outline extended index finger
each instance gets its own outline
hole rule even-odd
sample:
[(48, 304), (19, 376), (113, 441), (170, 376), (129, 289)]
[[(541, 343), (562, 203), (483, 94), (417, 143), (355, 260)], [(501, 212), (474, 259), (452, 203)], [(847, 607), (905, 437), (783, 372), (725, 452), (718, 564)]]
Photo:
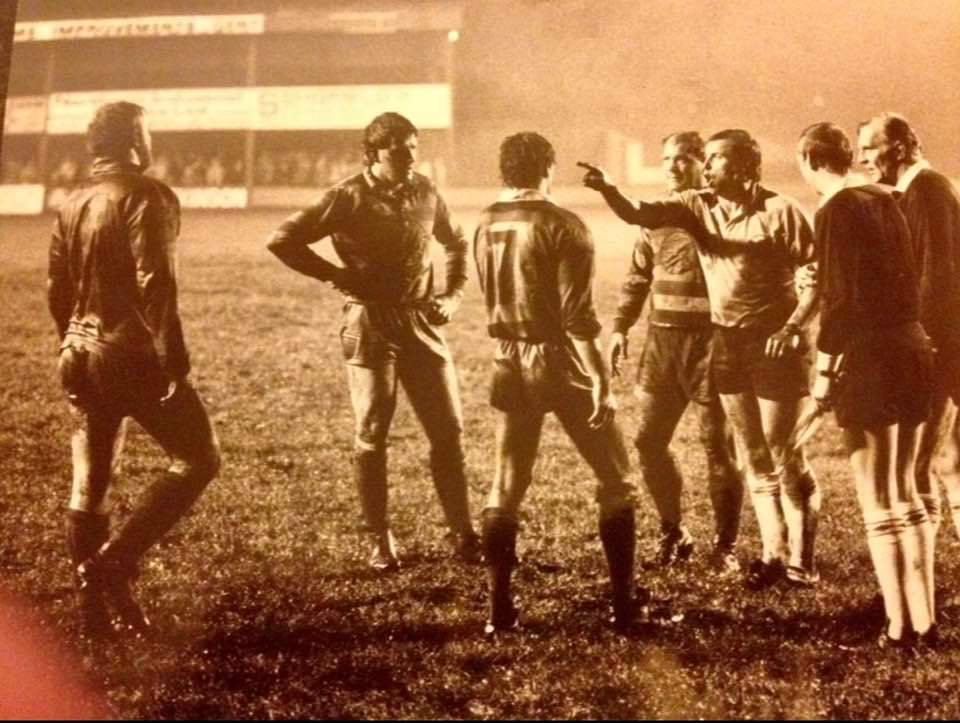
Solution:
[(577, 161), (576, 165), (589, 170), (595, 171), (599, 171), (599, 168), (596, 166), (587, 162)]

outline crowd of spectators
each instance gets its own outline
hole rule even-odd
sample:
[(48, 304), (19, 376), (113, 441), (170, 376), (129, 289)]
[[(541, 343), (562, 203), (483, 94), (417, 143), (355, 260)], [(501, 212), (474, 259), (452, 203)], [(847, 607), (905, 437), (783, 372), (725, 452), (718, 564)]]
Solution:
[(32, 154), (19, 154), (4, 151), (2, 164), (0, 168), (0, 183), (7, 184), (32, 184), (41, 182), (36, 159)]
[[(327, 187), (356, 172), (360, 166), (359, 151), (268, 150), (258, 150), (255, 157), (253, 179), (255, 186)], [(244, 186), (246, 182), (244, 158), (238, 153), (204, 153), (161, 148), (156, 148), (153, 163), (146, 173), (174, 187), (221, 187)], [(86, 155), (67, 152), (53, 158), (46, 179), (47, 185), (54, 188), (70, 188), (89, 175), (89, 160)], [(4, 154), (0, 182), (14, 184), (43, 183), (35, 155)], [(442, 186), (446, 185), (447, 173), (443, 158), (421, 160), (417, 170)]]

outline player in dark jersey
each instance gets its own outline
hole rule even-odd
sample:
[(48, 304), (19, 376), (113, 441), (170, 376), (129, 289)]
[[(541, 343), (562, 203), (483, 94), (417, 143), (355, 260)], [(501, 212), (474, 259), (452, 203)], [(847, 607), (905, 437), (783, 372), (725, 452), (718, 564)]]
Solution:
[(925, 547), (930, 543), (928, 515), (915, 483), (914, 466), (919, 426), (929, 414), (931, 394), (932, 347), (919, 321), (919, 285), (907, 223), (890, 191), (876, 184), (856, 185), (849, 175), (853, 155), (847, 136), (834, 124), (820, 123), (805, 129), (798, 146), (798, 163), (804, 179), (822, 197), (815, 221), (821, 303), (821, 315), (814, 396), (820, 404), (832, 406), (843, 432), (864, 517), (868, 545), (883, 597), (888, 622), (880, 638), (881, 645), (903, 646), (915, 635), (928, 641), (936, 636), (932, 615), (933, 580), (925, 568)]
[(929, 418), (922, 427), (917, 455), (917, 486), (931, 522), (927, 564), (928, 574), (932, 580), (936, 537), (941, 518), (939, 479), (945, 490), (956, 532), (960, 534), (960, 420), (956, 412), (960, 400), (960, 196), (950, 179), (934, 170), (924, 157), (919, 137), (904, 117), (892, 113), (884, 113), (861, 125), (858, 136), (860, 160), (863, 168), (874, 181), (895, 186), (900, 195), (899, 201), (910, 228), (920, 281), (920, 321), (935, 347), (934, 394)]
[(518, 510), (530, 483), (545, 414), (552, 411), (598, 478), (599, 532), (609, 567), (613, 594), (614, 624), (627, 627), (633, 618), (633, 565), (635, 538), (633, 489), (626, 479), (630, 465), (620, 429), (614, 420), (615, 402), (597, 340), (600, 329), (593, 303), (594, 250), (590, 233), (579, 217), (555, 204), (548, 195), (555, 164), (554, 148), (542, 135), (526, 132), (506, 137), (500, 148), (500, 168), (505, 188), (496, 202), (483, 211), (475, 236), (474, 253), (486, 304), (489, 334), (498, 341), (490, 403), (502, 413), (498, 424), (496, 474), (483, 514), (482, 537), (490, 584), (490, 615), (486, 632), (512, 628), (518, 620), (510, 589), (518, 528)]
[[(71, 194), (58, 211), (49, 253), (48, 301), (61, 341), (59, 364), (60, 379), (80, 425), (73, 437), (73, 489), (66, 518), (68, 544), (79, 585), (79, 604), (84, 633), (93, 638), (112, 631), (106, 603), (114, 609), (120, 627), (143, 633), (150, 624), (130, 592), (140, 558), (186, 513), (220, 469), (220, 448), (203, 403), (187, 377), (191, 367), (178, 310), (176, 244), (180, 226), (180, 204), (169, 186), (143, 175), (152, 160), (152, 145), (143, 107), (123, 101), (100, 106), (88, 130), (88, 146), (94, 158), (89, 179)], [(123, 444), (126, 417), (133, 417), (169, 454), (173, 463), (148, 489), (123, 526), (110, 537), (112, 471)]]
[[(387, 439), (396, 404), (398, 381), (402, 386), (429, 439), (431, 473), (456, 553), (469, 562), (479, 560), (479, 541), (470, 519), (462, 439), (462, 412), (454, 363), (439, 326), (448, 323), (460, 304), (466, 277), (467, 242), (431, 181), (413, 170), (417, 155), (417, 129), (407, 118), (393, 112), (379, 115), (365, 129), (363, 143), (366, 169), (329, 189), (318, 202), (286, 219), (271, 237), (268, 248), (285, 264), (307, 276), (331, 283), (347, 296), (340, 336), (356, 423), (354, 469), (363, 515), (373, 543), (370, 566), (386, 571), (399, 566), (396, 544), (387, 520)], [(446, 251), (446, 285), (441, 295), (434, 292), (430, 245), (435, 238)], [(345, 267), (335, 266), (308, 248), (328, 235)]]
[[(612, 375), (617, 376), (628, 349), (627, 332), (640, 316), (644, 304), (649, 296), (648, 324), (636, 385), (638, 428), (635, 440), (641, 473), (659, 515), (661, 531), (657, 555), (644, 566), (659, 567), (686, 560), (693, 548), (693, 538), (682, 522), (682, 477), (668, 446), (684, 410), (692, 403), (706, 460), (708, 485), (716, 522), (716, 534), (710, 567), (723, 574), (740, 570), (734, 551), (743, 499), (743, 484), (730, 457), (725, 430), (725, 417), (708, 368), (712, 331), (707, 290), (693, 237), (685, 228), (669, 226), (643, 232), (634, 249), (629, 272), (622, 286), (610, 344)], [(662, 158), (670, 195), (700, 186), (705, 144), (696, 131), (673, 134), (664, 139)]]

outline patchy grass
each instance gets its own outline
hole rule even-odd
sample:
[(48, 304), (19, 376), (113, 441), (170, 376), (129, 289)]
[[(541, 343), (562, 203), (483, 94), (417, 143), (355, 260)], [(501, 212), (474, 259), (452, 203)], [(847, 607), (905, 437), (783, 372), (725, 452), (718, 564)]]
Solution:
[[(591, 477), (554, 421), (548, 421), (524, 519), (517, 583), (525, 624), (521, 633), (486, 642), (480, 634), (486, 610), (483, 570), (463, 567), (450, 559), (428, 472), (426, 442), (406, 401), (400, 403), (391, 437), (391, 512), (406, 564), (398, 574), (380, 577), (367, 570), (350, 470), (352, 422), (336, 338), (341, 304), (334, 291), (287, 271), (265, 251), (263, 241), (283, 212), (193, 213), (184, 217), (181, 305), (197, 384), (222, 440), (226, 466), (195, 509), (148, 557), (138, 590), (162, 634), (153, 641), (124, 641), (96, 651), (80, 646), (71, 607), (71, 578), (61, 529), (69, 485), (69, 417), (54, 378), (55, 342), (43, 295), (49, 218), (0, 221), (0, 325), (6, 342), (0, 348), (0, 454), (4, 460), (4, 493), (0, 498), (0, 571), (5, 587), (39, 614), (46, 628), (82, 661), (88, 683), (103, 694), (115, 716), (127, 718), (418, 718), (949, 718), (960, 715), (955, 683), (959, 671), (957, 549), (948, 523), (940, 534), (941, 617), (947, 640), (946, 650), (913, 661), (878, 651), (873, 641), (883, 615), (872, 602), (876, 588), (838, 435), (828, 422), (809, 448), (825, 492), (819, 547), (823, 583), (815, 590), (745, 594), (735, 582), (711, 576), (697, 554), (685, 568), (637, 578), (687, 612), (684, 623), (619, 637), (606, 628), (606, 576), (596, 529)], [(477, 285), (472, 284), (459, 316), (448, 330), (462, 382), (472, 507), (478, 512), (492, 471), (494, 414), (486, 404), (491, 344), (486, 340)], [(632, 233), (603, 210), (586, 210), (600, 247), (597, 290), (601, 315), (610, 318)], [(691, 418), (684, 418), (673, 445), (688, 483), (686, 516), (703, 552), (713, 532), (703, 464)], [(116, 499), (120, 517), (164, 464), (161, 452), (133, 427)], [(758, 552), (757, 529), (748, 503), (739, 553), (744, 560)], [(641, 555), (654, 544), (656, 530), (651, 505), (642, 494)], [(620, 381), (620, 418), (628, 434), (633, 428), (631, 383)], [(460, 213), (469, 228), (477, 209)], [(631, 340), (639, 357), (642, 327)]]

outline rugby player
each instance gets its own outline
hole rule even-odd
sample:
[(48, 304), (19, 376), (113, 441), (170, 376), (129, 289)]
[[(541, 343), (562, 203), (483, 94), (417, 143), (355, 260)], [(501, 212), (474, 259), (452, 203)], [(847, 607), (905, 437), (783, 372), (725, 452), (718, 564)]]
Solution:
[(881, 590), (887, 619), (878, 641), (884, 647), (904, 647), (916, 638), (929, 641), (937, 637), (932, 615), (933, 581), (925, 569), (925, 547), (931, 542), (926, 507), (918, 494), (914, 471), (919, 426), (930, 412), (933, 354), (930, 341), (919, 322), (919, 285), (907, 222), (889, 190), (877, 184), (858, 185), (849, 174), (854, 154), (845, 133), (832, 123), (819, 123), (807, 128), (800, 137), (797, 158), (802, 177), (821, 197), (815, 220), (821, 295), (821, 314), (814, 395), (819, 404), (833, 406), (847, 446), (866, 529), (867, 542)]
[[(743, 484), (730, 458), (725, 431), (725, 418), (709, 371), (709, 355), (712, 332), (707, 291), (692, 235), (684, 228), (667, 226), (651, 231), (643, 230), (634, 248), (630, 269), (622, 286), (610, 343), (610, 363), (613, 376), (619, 375), (622, 362), (628, 355), (628, 331), (639, 318), (648, 295), (650, 300), (647, 330), (639, 368), (636, 390), (639, 425), (635, 440), (642, 477), (659, 515), (661, 531), (657, 555), (644, 566), (661, 567), (687, 560), (695, 542), (682, 521), (682, 476), (668, 447), (684, 409), (692, 402), (706, 459), (708, 488), (715, 515), (716, 533), (710, 565), (719, 572), (737, 572), (740, 565), (734, 553), (743, 498)], [(670, 195), (701, 187), (704, 143), (698, 132), (686, 131), (665, 137), (662, 149), (662, 166)]]
[[(331, 284), (346, 296), (340, 337), (355, 421), (354, 473), (365, 524), (372, 538), (371, 567), (380, 570), (394, 570), (401, 564), (387, 514), (387, 439), (397, 400), (397, 384), (402, 385), (430, 443), (430, 470), (456, 553), (466, 561), (479, 561), (479, 539), (471, 524), (462, 440), (462, 412), (455, 366), (440, 327), (450, 321), (460, 305), (466, 278), (467, 241), (431, 180), (414, 171), (418, 147), (418, 130), (405, 116), (387, 111), (373, 119), (363, 132), (364, 170), (328, 189), (316, 203), (286, 219), (269, 239), (268, 247), (285, 265), (305, 275)], [(440, 242), (446, 254), (446, 281), (443, 293), (435, 293), (430, 248), (432, 239)], [(333, 265), (308, 247), (329, 236), (344, 266)]]
[(934, 392), (930, 415), (921, 429), (916, 469), (917, 486), (931, 522), (926, 564), (927, 573), (932, 587), (936, 535), (941, 521), (939, 478), (945, 490), (956, 532), (960, 536), (960, 432), (956, 409), (960, 401), (960, 196), (950, 180), (933, 169), (925, 158), (918, 135), (903, 115), (883, 113), (862, 124), (858, 133), (859, 159), (864, 171), (876, 182), (893, 185), (900, 194), (899, 200), (911, 233), (920, 283), (920, 322), (931, 338), (935, 349), (934, 366)]
[[(78, 584), (78, 598), (83, 634), (94, 639), (113, 631), (107, 602), (116, 614), (113, 626), (143, 634), (150, 623), (132, 594), (131, 583), (136, 578), (139, 558), (183, 516), (218, 472), (221, 463), (218, 442), (201, 399), (186, 377), (191, 368), (178, 309), (175, 253), (180, 224), (179, 200), (168, 186), (143, 174), (152, 161), (152, 142), (143, 108), (133, 103), (117, 102), (100, 106), (88, 128), (87, 141), (93, 160), (90, 177), (62, 204), (54, 225), (49, 257), (48, 302), (61, 341), (58, 372), (80, 427), (73, 436), (73, 486), (66, 517), (67, 541)], [(172, 457), (170, 468), (152, 483), (116, 535), (110, 537), (112, 468), (122, 446), (125, 417), (133, 417)]]
[(609, 567), (613, 597), (613, 623), (623, 628), (634, 619), (633, 580), (635, 529), (633, 489), (627, 480), (629, 461), (621, 432), (615, 421), (615, 401), (597, 340), (600, 329), (593, 303), (594, 249), (590, 233), (579, 217), (557, 205), (548, 195), (555, 168), (555, 152), (550, 142), (537, 133), (523, 132), (507, 137), (500, 146), (499, 163), (504, 188), (496, 202), (483, 211), (475, 234), (474, 254), (487, 309), (488, 333), (497, 341), (490, 404), (499, 411), (495, 476), (482, 517), (483, 549), (489, 572), (490, 612), (486, 633), (516, 627), (518, 615), (511, 592), (511, 575), (517, 561), (518, 512), (531, 479), (545, 415), (552, 411), (596, 476), (600, 537)]
[(706, 143), (704, 173), (708, 189), (683, 191), (674, 198), (651, 202), (634, 202), (623, 195), (600, 168), (585, 163), (584, 185), (601, 192), (611, 209), (626, 222), (652, 228), (675, 226), (687, 229), (695, 239), (706, 280), (714, 329), (711, 368), (725, 413), (731, 423), (761, 532), (762, 554), (746, 571), (744, 582), (751, 589), (764, 589), (785, 579), (807, 587), (820, 580), (813, 555), (820, 496), (818, 485), (802, 453), (787, 445), (808, 388), (808, 362), (804, 328), (816, 311), (816, 284), (803, 284), (798, 296), (794, 282), (797, 269), (814, 261), (813, 231), (797, 203), (760, 185), (761, 155), (758, 143), (744, 130), (732, 129), (715, 133)]

